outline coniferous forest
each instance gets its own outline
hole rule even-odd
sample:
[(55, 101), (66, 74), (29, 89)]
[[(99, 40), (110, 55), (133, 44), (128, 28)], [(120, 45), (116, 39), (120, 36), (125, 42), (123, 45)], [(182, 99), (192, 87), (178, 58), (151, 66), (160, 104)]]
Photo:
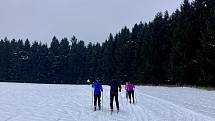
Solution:
[(141, 22), (134, 25), (132, 29), (128, 29), (127, 27), (122, 28), (120, 32), (115, 34), (110, 34), (107, 40), (102, 43), (90, 43), (86, 44), (83, 40), (79, 40), (74, 36), (71, 38), (66, 38), (60, 39), (54, 36), (50, 45), (44, 44), (40, 42), (35, 42), (31, 44), (29, 40), (19, 40), (3, 38), (0, 42), (0, 81), (13, 82), (20, 82), (62, 84), (85, 84), (87, 79), (94, 80), (95, 78), (99, 78), (105, 82), (108, 80), (115, 78), (121, 80), (130, 80), (140, 84), (149, 84), (158, 85), (163, 84), (178, 85), (215, 86), (215, 0), (196, 0), (191, 3), (187, 0), (184, 0), (179, 9), (175, 10), (170, 16), (167, 10), (164, 14), (161, 12), (157, 13), (152, 21), (147, 23)]

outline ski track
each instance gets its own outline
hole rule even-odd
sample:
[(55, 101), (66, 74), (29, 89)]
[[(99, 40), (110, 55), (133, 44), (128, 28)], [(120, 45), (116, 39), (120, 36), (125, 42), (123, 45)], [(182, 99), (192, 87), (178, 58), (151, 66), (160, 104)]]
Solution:
[[(149, 95), (153, 97), (157, 97), (158, 98), (174, 104), (178, 106), (192, 111), (195, 113), (200, 114), (206, 117), (210, 117), (214, 119), (215, 119), (215, 91), (209, 91), (192, 88), (182, 87), (169, 88), (167, 87), (155, 87), (152, 89), (149, 87), (146, 86), (140, 89), (145, 92), (144, 93), (144, 94)], [(158, 91), (159, 93), (159, 94), (157, 93)]]
[(87, 85), (65, 85), (29, 84), (7, 83), (0, 83), (0, 121), (96, 121), (94, 120), (103, 121), (172, 121), (215, 121), (215, 105), (214, 101), (215, 97), (215, 91), (209, 91), (187, 88), (176, 88), (160, 87), (140, 86), (136, 86), (135, 93), (137, 97), (137, 101), (135, 104), (131, 104), (126, 100), (125, 95), (124, 89), (119, 95), (120, 112), (118, 114), (116, 111), (115, 101), (114, 104), (114, 110), (113, 114), (110, 113), (109, 104), (110, 101), (109, 86), (104, 86), (103, 99), (103, 109), (99, 111), (93, 111), (92, 100), (92, 90), (91, 86)]

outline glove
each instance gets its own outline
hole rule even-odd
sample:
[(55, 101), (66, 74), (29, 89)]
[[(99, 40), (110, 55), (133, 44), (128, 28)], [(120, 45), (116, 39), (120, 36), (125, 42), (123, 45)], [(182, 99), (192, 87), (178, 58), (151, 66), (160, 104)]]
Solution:
[(119, 92), (121, 92), (121, 89), (119, 89)]

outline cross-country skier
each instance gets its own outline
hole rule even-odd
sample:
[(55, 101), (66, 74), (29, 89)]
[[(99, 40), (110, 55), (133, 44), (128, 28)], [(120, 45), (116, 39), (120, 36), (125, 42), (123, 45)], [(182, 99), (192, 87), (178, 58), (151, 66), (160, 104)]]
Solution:
[(130, 104), (131, 102), (131, 97), (132, 95), (133, 102), (134, 104), (134, 88), (135, 88), (134, 84), (131, 83), (131, 82), (127, 82), (129, 83), (125, 86), (125, 88), (128, 93), (129, 99)]
[(113, 112), (113, 101), (115, 97), (115, 100), (117, 109), (117, 113), (119, 110), (119, 106), (118, 95), (118, 91), (122, 92), (121, 91), (121, 86), (119, 82), (115, 79), (114, 79), (110, 81), (110, 104), (111, 112)]
[(98, 79), (92, 84), (92, 88), (94, 88), (94, 111), (96, 111), (96, 107), (97, 101), (98, 99), (98, 107), (100, 111), (101, 107), (101, 93), (103, 90), (102, 85)]

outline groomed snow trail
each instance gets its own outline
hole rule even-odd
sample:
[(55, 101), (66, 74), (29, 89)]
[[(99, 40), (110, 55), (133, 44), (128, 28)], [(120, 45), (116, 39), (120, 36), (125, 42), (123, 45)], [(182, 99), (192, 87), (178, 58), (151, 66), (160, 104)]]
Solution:
[(104, 86), (103, 106), (103, 110), (99, 111), (93, 111), (92, 102), (92, 90), (90, 85), (58, 85), (36, 84), (28, 84), (6, 83), (0, 83), (0, 121), (96, 121), (165, 121), (215, 121), (215, 91), (208, 91), (196, 89), (188, 88), (177, 88), (159, 87), (141, 86), (137, 86), (135, 90), (135, 94), (137, 95), (137, 103), (133, 104), (129, 104), (125, 98), (125, 91), (123, 90), (119, 95), (120, 107), (120, 111), (117, 115), (115, 106), (114, 108), (114, 112), (111, 116), (109, 108), (109, 86)]

